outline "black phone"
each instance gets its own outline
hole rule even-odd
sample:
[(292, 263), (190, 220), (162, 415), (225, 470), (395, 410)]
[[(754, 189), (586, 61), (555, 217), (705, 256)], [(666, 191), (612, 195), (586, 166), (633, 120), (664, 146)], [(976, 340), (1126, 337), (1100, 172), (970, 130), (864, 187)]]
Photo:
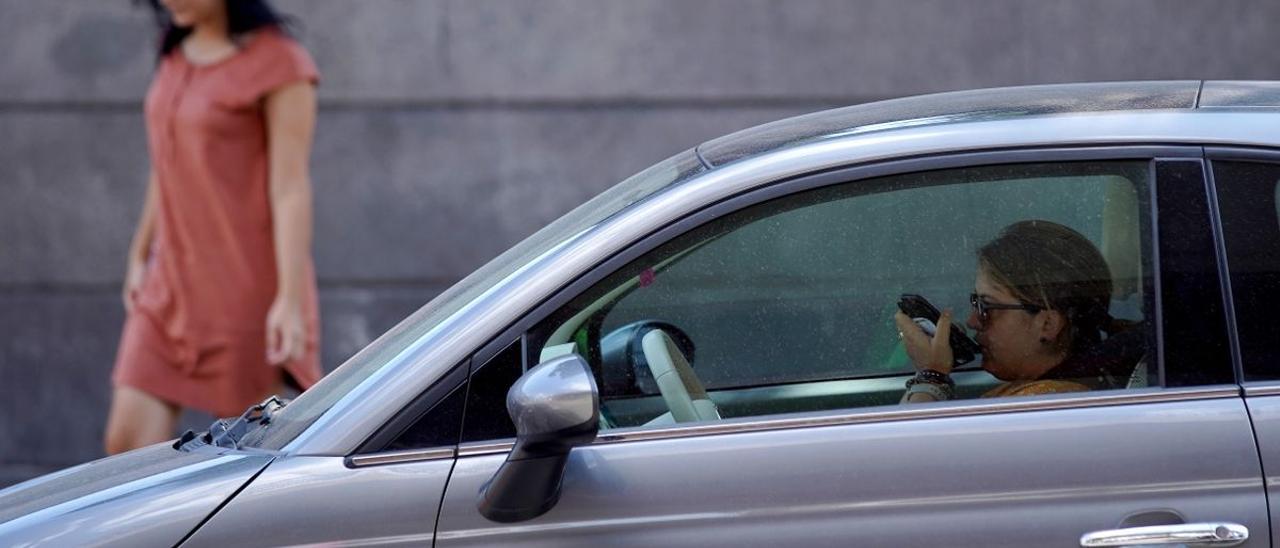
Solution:
[[(934, 337), (937, 323), (941, 316), (940, 311), (925, 298), (915, 294), (902, 294), (898, 303), (898, 307), (928, 334)], [(956, 325), (953, 319), (949, 342), (953, 353), (954, 365), (959, 366), (973, 361), (981, 351), (981, 347), (968, 336), (964, 332), (962, 327)]]

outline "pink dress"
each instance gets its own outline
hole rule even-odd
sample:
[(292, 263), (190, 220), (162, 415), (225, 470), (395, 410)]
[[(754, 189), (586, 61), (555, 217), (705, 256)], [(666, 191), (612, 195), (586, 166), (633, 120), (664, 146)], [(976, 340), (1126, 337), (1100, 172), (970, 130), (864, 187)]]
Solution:
[(218, 62), (195, 66), (176, 47), (159, 65), (144, 104), (152, 167), (158, 182), (154, 236), (143, 285), (132, 312), (127, 317), (113, 373), (113, 383), (137, 388), (168, 402), (225, 416), (236, 415), (275, 390), (284, 375), (305, 390), (321, 377), (318, 352), (318, 308), (313, 266), (308, 264), (304, 304), (308, 330), (305, 356), (280, 368), (266, 363), (265, 318), (278, 286), (268, 182), (268, 143), (263, 102), (268, 93), (294, 83), (319, 81), (315, 63), (301, 46), (275, 28), (254, 32), (236, 53)]

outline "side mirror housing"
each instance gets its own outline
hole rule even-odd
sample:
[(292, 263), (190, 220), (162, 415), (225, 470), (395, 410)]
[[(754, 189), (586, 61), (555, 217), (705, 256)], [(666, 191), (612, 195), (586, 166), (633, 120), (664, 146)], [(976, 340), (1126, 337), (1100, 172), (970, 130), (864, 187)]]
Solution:
[(517, 431), (517, 440), (510, 454), (492, 478), (481, 487), (478, 508), (483, 516), (493, 521), (508, 523), (532, 519), (550, 510), (559, 500), (564, 471), (572, 447), (588, 444), (597, 437), (599, 426), (599, 393), (591, 370), (582, 357), (572, 354), (551, 359), (529, 370), (508, 390), (507, 407)]

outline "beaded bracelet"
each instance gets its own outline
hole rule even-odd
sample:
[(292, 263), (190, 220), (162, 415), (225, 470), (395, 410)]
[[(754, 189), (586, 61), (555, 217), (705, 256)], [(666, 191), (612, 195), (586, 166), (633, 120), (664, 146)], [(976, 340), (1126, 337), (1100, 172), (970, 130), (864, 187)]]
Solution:
[(907, 381), (907, 387), (919, 383), (927, 383), (943, 385), (953, 387), (955, 383), (953, 379), (948, 374), (933, 370), (927, 369), (918, 370), (914, 377)]
[(921, 393), (927, 394), (937, 401), (943, 401), (952, 399), (953, 393), (951, 386), (925, 382), (911, 384), (908, 388), (906, 393), (908, 400), (912, 394)]

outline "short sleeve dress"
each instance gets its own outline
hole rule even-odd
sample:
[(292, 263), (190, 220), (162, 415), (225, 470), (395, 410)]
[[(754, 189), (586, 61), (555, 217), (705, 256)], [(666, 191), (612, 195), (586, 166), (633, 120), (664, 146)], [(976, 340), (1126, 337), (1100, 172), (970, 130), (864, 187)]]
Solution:
[(315, 64), (303, 48), (276, 28), (253, 32), (234, 55), (208, 65), (193, 65), (177, 47), (161, 60), (145, 100), (145, 116), (152, 167), (158, 180), (154, 234), (142, 288), (125, 324), (113, 372), (113, 383), (133, 387), (175, 404), (224, 416), (236, 415), (276, 389), (283, 378), (305, 389), (320, 379), (317, 295), (312, 264), (307, 264), (304, 305), (308, 333), (305, 356), (280, 368), (266, 363), (265, 319), (278, 287), (268, 181), (268, 140), (263, 101), (266, 94), (292, 83), (319, 81)]

